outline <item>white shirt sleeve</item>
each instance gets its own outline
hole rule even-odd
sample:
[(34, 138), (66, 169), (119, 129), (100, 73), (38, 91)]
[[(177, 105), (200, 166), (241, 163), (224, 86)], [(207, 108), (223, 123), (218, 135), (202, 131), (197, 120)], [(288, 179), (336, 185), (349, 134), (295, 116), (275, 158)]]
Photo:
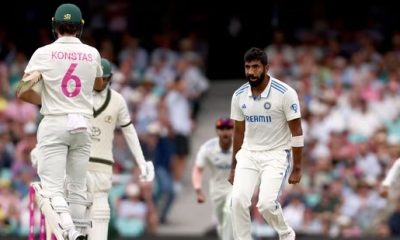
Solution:
[(46, 57), (49, 54), (45, 54), (42, 49), (43, 48), (40, 48), (36, 50), (31, 57), (24, 71), (26, 73), (30, 73), (36, 71), (42, 72), (48, 68)]
[(394, 181), (398, 179), (399, 176), (400, 178), (400, 159), (397, 159), (393, 165), (389, 170), (385, 178), (382, 183), (382, 186), (390, 187), (390, 185), (392, 185)]
[(131, 121), (129, 113), (126, 102), (125, 102), (121, 96), (117, 96), (120, 97), (120, 108), (118, 114), (117, 125), (121, 126), (123, 134), (128, 145), (130, 149), (138, 164), (141, 165), (145, 164), (145, 160), (140, 144), (137, 133)]
[(119, 98), (119, 108), (117, 121), (117, 125), (123, 127), (131, 123), (131, 119), (127, 104), (126, 102), (121, 95), (119, 95), (115, 94), (115, 96)]
[(100, 54), (97, 54), (96, 61), (97, 66), (96, 73), (96, 77), (102, 77), (103, 75), (103, 70), (101, 64), (101, 58)]
[(237, 121), (244, 121), (245, 118), (244, 117), (243, 111), (241, 109), (239, 105), (239, 97), (234, 94), (233, 94), (231, 102), (231, 111), (230, 118)]
[(199, 167), (205, 167), (205, 166), (207, 162), (207, 153), (205, 145), (203, 144), (200, 148), (196, 156), (196, 158), (195, 165)]
[(301, 116), (300, 106), (298, 97), (296, 91), (292, 89), (288, 90), (290, 91), (285, 92), (283, 99), (283, 108), (286, 118), (287, 121), (294, 120), (292, 119), (300, 118)]

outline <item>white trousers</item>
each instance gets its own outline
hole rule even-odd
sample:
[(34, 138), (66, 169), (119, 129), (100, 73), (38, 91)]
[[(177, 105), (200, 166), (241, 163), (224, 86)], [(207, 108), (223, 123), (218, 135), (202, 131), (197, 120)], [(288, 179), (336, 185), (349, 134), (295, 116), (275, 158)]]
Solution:
[(282, 210), (278, 200), (279, 195), (286, 180), (290, 166), (290, 151), (252, 151), (241, 149), (236, 156), (237, 163), (232, 193), (232, 224), (234, 235), (234, 239), (239, 240), (251, 240), (251, 222), (249, 209), (251, 205), (251, 199), (257, 185), (260, 184), (257, 208), (269, 225), (273, 227), (278, 233), (281, 236), (291, 231), (291, 229), (284, 220)]
[(92, 205), (89, 209), (89, 217), (92, 222), (92, 227), (88, 231), (88, 240), (108, 240), (108, 228), (110, 217), (110, 208), (108, 200), (108, 196), (112, 186), (112, 167), (101, 163), (95, 163), (89, 162), (89, 170), (87, 173), (87, 179), (88, 193), (92, 199)]
[(231, 218), (231, 193), (228, 194), (212, 200), (213, 204), (213, 209), (218, 221), (217, 231), (218, 235), (221, 240), (232, 240), (233, 238), (233, 234)]
[[(43, 196), (50, 198), (57, 196), (61, 196), (65, 200), (65, 192), (69, 199), (77, 200), (76, 202), (86, 201), (87, 197), (86, 188), (86, 171), (89, 158), (91, 143), (90, 135), (87, 131), (71, 134), (67, 129), (67, 115), (59, 115), (55, 116), (45, 116), (40, 123), (37, 134), (40, 156), (38, 160), (38, 173), (41, 183)], [(77, 219), (83, 219), (85, 215), (86, 209), (85, 205), (75, 204), (70, 204), (72, 218)], [(70, 216), (67, 216), (67, 222), (70, 222)]]

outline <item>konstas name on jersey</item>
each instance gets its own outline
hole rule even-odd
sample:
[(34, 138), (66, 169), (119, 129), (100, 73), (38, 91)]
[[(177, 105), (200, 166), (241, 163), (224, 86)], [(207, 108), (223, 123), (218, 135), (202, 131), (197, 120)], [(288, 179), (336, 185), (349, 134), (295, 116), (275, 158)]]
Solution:
[(68, 52), (56, 51), (52, 51), (51, 54), (51, 59), (54, 60), (62, 60), (79, 61), (83, 61), (92, 62), (94, 58), (93, 57), (91, 53), (75, 52)]

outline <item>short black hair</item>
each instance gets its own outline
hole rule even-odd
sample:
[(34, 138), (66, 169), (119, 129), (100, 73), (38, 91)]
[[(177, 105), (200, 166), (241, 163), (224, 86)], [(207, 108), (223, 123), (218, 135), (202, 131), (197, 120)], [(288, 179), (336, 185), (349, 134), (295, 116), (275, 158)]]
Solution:
[(56, 23), (56, 28), (58, 32), (62, 35), (67, 34), (77, 34), (81, 30), (81, 26), (80, 24), (68, 23)]
[(264, 50), (263, 50), (259, 48), (253, 47), (246, 51), (246, 52), (244, 56), (244, 61), (247, 62), (251, 61), (258, 60), (264, 65), (267, 65), (268, 63), (268, 59), (267, 55)]

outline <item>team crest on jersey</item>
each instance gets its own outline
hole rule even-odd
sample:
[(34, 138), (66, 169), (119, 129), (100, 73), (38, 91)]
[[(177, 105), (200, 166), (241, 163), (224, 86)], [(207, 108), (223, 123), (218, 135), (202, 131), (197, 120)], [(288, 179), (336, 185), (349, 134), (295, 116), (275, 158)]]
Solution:
[(291, 108), (296, 114), (298, 110), (298, 108), (297, 104), (293, 104), (292, 103)]
[(100, 128), (96, 127), (93, 126), (91, 129), (91, 135), (92, 137), (96, 137), (100, 135), (101, 133), (101, 132)]
[(264, 105), (264, 107), (267, 111), (268, 110), (271, 108), (271, 103), (270, 102), (266, 102)]
[(110, 115), (108, 115), (104, 117), (104, 121), (107, 123), (111, 123), (112, 121), (112, 116)]

